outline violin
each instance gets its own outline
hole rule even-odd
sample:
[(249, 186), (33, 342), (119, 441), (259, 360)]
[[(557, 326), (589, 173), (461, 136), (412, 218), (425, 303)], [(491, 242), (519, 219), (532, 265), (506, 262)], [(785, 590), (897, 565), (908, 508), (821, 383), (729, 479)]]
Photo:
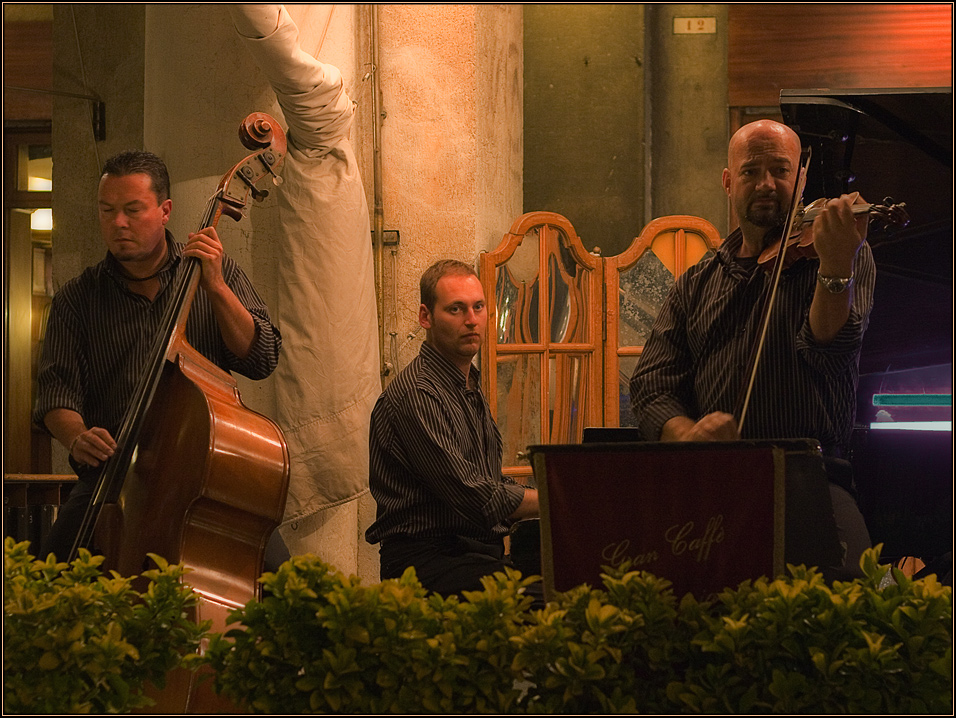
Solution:
[[(784, 249), (784, 265), (785, 269), (801, 258), (816, 258), (817, 254), (813, 244), (814, 237), (813, 224), (823, 210), (829, 200), (825, 198), (820, 198), (805, 206), (798, 207), (790, 234)], [(894, 203), (893, 198), (886, 197), (881, 204), (858, 203), (851, 206), (851, 210), (854, 215), (869, 215), (870, 220), (880, 220), (884, 225), (904, 227), (910, 222), (904, 203)], [(759, 255), (758, 265), (769, 271), (773, 268), (774, 262), (783, 245), (782, 240), (776, 240)]]

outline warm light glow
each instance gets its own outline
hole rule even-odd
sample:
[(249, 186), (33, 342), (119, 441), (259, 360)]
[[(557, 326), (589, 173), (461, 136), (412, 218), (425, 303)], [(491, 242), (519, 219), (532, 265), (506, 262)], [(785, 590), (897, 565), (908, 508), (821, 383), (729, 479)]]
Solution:
[(920, 431), (952, 431), (952, 421), (929, 421), (895, 422), (889, 421), (887, 422), (875, 422), (870, 424), (870, 429), (875, 430), (897, 430)]
[(52, 191), (52, 180), (41, 177), (30, 176), (28, 179), (28, 191)]
[(36, 231), (51, 231), (53, 227), (52, 209), (46, 208), (48, 209), (37, 209), (31, 213), (31, 230)]

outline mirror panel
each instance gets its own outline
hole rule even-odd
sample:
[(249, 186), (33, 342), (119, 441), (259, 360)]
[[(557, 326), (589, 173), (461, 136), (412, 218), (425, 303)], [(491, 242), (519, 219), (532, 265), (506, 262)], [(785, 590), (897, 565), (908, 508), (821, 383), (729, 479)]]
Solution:
[(562, 354), (552, 354), (549, 358), (549, 403), (548, 410), (550, 443), (581, 443), (587, 414), (587, 380), (590, 358), (587, 354)]
[(528, 232), (507, 263), (497, 267), (495, 298), (497, 309), (497, 325), (496, 330), (498, 345), (534, 343), (539, 343), (538, 314), (539, 280), (538, 276), (539, 260), (539, 230), (536, 228)]
[(665, 266), (654, 252), (646, 251), (632, 267), (621, 272), (619, 280), (619, 311), (618, 346), (625, 347), (643, 346), (650, 334), (651, 327), (667, 295), (674, 284), (674, 276)]
[(564, 230), (555, 228), (549, 235), (547, 247), (547, 259), (549, 290), (549, 311), (551, 332), (550, 341), (556, 343), (584, 343), (590, 340), (588, 329), (587, 310), (590, 299), (588, 289), (589, 270), (576, 262), (570, 248), (570, 242)]
[(497, 361), (497, 424), (502, 437), (503, 451), (503, 467), (519, 465), (518, 454), (525, 451), (528, 445), (542, 444), (540, 407), (541, 387), (541, 360), (539, 354), (517, 354), (503, 356), (499, 355)]

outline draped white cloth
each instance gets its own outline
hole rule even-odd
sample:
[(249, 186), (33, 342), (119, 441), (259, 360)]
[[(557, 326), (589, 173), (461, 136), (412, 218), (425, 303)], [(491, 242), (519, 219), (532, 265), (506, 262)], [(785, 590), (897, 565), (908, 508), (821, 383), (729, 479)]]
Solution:
[(278, 193), (282, 248), (279, 253), (279, 291), (275, 315), (283, 337), (283, 349), (275, 381), (279, 423), (289, 445), (292, 463), (289, 495), (284, 525), (355, 498), (368, 489), (368, 429), (370, 412), (381, 390), (376, 309), (369, 214), (362, 181), (349, 137), (354, 111), (338, 68), (320, 62), (301, 49), (296, 24), (282, 5), (235, 5), (229, 8), (238, 33), (272, 86), (288, 125), (289, 148)]

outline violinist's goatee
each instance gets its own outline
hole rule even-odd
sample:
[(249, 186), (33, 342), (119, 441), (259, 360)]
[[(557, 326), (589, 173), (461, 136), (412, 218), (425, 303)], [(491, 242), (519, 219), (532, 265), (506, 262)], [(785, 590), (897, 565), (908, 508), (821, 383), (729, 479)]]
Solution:
[(752, 226), (767, 228), (782, 227), (786, 218), (782, 207), (776, 195), (754, 198), (748, 205), (745, 218)]

